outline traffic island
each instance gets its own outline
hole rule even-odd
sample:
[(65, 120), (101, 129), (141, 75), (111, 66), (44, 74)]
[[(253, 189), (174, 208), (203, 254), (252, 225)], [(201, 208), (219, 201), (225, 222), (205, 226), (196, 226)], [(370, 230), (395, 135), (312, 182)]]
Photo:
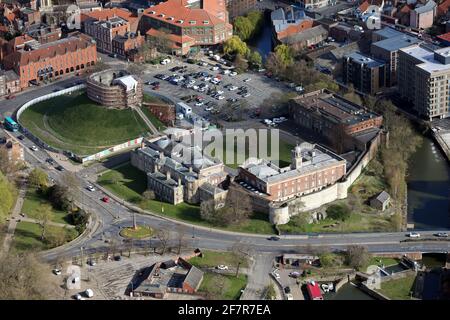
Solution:
[(121, 230), (119, 234), (123, 237), (125, 238), (134, 239), (142, 239), (151, 237), (153, 234), (153, 229), (148, 226), (137, 226), (136, 228), (132, 227), (126, 227)]

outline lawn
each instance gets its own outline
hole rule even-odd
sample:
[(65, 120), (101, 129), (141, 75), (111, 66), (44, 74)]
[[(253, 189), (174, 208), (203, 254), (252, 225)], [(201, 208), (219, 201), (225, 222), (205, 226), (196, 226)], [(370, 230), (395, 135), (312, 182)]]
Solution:
[(278, 229), (284, 233), (290, 234), (301, 233), (313, 233), (320, 232), (318, 233), (347, 232), (377, 232), (390, 230), (392, 226), (388, 218), (374, 214), (365, 214), (352, 212), (349, 218), (344, 221), (337, 221), (330, 218), (325, 219), (312, 224), (302, 224), (297, 216), (292, 216), (290, 222), (286, 224), (278, 226)]
[(21, 117), (22, 124), (35, 135), (50, 145), (60, 149), (69, 150), (80, 155), (89, 155), (132, 139), (144, 134), (148, 131), (145, 124), (136, 112), (130, 109), (120, 110), (108, 109), (97, 104), (89, 99), (85, 93), (78, 92), (70, 95), (61, 96), (33, 105), (24, 112)]
[(399, 263), (399, 259), (387, 257), (384, 257), (372, 256), (368, 264), (369, 265), (380, 265), (380, 261), (385, 267), (397, 264)]
[[(34, 189), (28, 189), (22, 208), (22, 213), (24, 213), (27, 217), (32, 218), (36, 218), (39, 206), (43, 203), (50, 203), (44, 196), (39, 193)], [(65, 224), (69, 223), (68, 217), (68, 213), (63, 211), (58, 210), (52, 207), (52, 216), (51, 221), (58, 223), (62, 223)]]
[[(39, 251), (49, 249), (52, 247), (44, 241), (40, 240), (41, 233), (41, 229), (39, 225), (35, 223), (22, 221), (17, 224), (14, 235), (12, 246), (16, 251), (30, 251), (28, 250)], [(69, 239), (72, 240), (78, 236), (77, 230), (73, 229), (66, 229)], [(48, 230), (50, 232), (55, 229), (64, 229), (60, 227), (50, 226), (49, 225)]]
[[(218, 265), (226, 265), (230, 267), (233, 267), (237, 265), (236, 261), (236, 257), (230, 252), (205, 251), (202, 251), (204, 257), (194, 257), (188, 260), (191, 264), (197, 267), (202, 268), (214, 267)], [(248, 261), (243, 262), (245, 263), (241, 263), (240, 267), (248, 267)]]
[(119, 232), (122, 237), (134, 239), (142, 239), (150, 237), (153, 233), (153, 229), (147, 226), (137, 226), (136, 230), (132, 227), (128, 227), (124, 228)]
[[(106, 188), (121, 198), (127, 201), (137, 205), (146, 210), (173, 218), (208, 227), (214, 227), (209, 223), (201, 219), (199, 206), (185, 203), (174, 205), (154, 200), (147, 200), (143, 199), (142, 194), (146, 189), (146, 175), (129, 163), (108, 171), (99, 176), (98, 183)], [(254, 213), (254, 215), (246, 222), (238, 226), (228, 226), (221, 229), (252, 233), (274, 234), (274, 230), (266, 214), (260, 213)], [(121, 181), (112, 185), (109, 181), (112, 171), (118, 171), (121, 175)]]
[(233, 275), (222, 275), (215, 273), (210, 272), (206, 272), (204, 275), (203, 280), (199, 289), (199, 292), (203, 292), (205, 293), (209, 292), (214, 294), (214, 298), (218, 300), (236, 300), (240, 298), (241, 292), (245, 287), (247, 282), (247, 277), (242, 274), (237, 277)]
[[(291, 162), (291, 151), (295, 146), (279, 139), (278, 157), (276, 157), (272, 154), (276, 151), (274, 145), (271, 140), (270, 132), (267, 133), (268, 140), (267, 143), (267, 155), (265, 155), (260, 153), (258, 140), (259, 138), (259, 131), (257, 131), (257, 141), (251, 141), (247, 136), (245, 139), (245, 149), (240, 148), (238, 149), (237, 140), (235, 136), (230, 134), (224, 137), (224, 142), (222, 160), (224, 164), (230, 167), (235, 169), (244, 162), (239, 159), (244, 159), (244, 161), (250, 156), (249, 152), (250, 144), (254, 145), (258, 147), (258, 152), (257, 156), (260, 158), (267, 158), (267, 156), (275, 163), (279, 160), (279, 166), (282, 167), (288, 166)], [(230, 139), (234, 139), (234, 149), (227, 148), (227, 140), (232, 140)], [(234, 153), (234, 159), (227, 159), (227, 153), (232, 152)], [(215, 152), (212, 152), (211, 156), (215, 156)]]
[(404, 278), (397, 279), (388, 281), (381, 284), (381, 288), (379, 292), (393, 300), (410, 300), (410, 292), (413, 291), (413, 287), (416, 276), (412, 275)]
[(147, 117), (155, 126), (159, 131), (165, 130), (166, 128), (166, 127), (163, 122), (162, 122), (152, 113), (151, 113), (149, 109), (144, 106), (141, 108), (143, 112)]

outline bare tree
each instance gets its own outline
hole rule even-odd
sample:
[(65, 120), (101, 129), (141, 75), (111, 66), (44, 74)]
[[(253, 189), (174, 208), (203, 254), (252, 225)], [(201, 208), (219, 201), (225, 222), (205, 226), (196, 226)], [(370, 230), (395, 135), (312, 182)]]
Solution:
[(164, 255), (166, 251), (167, 247), (170, 237), (170, 232), (166, 230), (162, 229), (159, 229), (156, 233), (156, 237), (157, 237), (162, 248), (161, 256), (162, 255)]
[(233, 259), (236, 264), (236, 272), (235, 276), (238, 277), (239, 273), (240, 265), (246, 262), (251, 256), (255, 254), (255, 252), (251, 245), (238, 240), (238, 241), (234, 243), (230, 250), (231, 251), (233, 255)]
[(176, 231), (176, 236), (177, 254), (179, 255), (181, 252), (182, 247), (185, 246), (185, 243), (187, 231), (185, 227), (180, 225), (181, 226), (177, 226)]
[(49, 266), (43, 263), (32, 253), (10, 253), (0, 258), (0, 300), (32, 300), (51, 299), (51, 293), (56, 290), (56, 285), (53, 285), (49, 278), (49, 274), (48, 270)]

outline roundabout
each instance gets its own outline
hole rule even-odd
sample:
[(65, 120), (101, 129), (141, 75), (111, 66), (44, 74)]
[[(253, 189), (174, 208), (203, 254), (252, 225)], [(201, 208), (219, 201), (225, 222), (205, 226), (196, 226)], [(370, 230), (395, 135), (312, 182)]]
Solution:
[(124, 227), (120, 230), (119, 235), (124, 238), (129, 239), (140, 239), (138, 240), (150, 238), (153, 234), (154, 230), (150, 227), (145, 225), (139, 225), (135, 227), (137, 228), (131, 227)]

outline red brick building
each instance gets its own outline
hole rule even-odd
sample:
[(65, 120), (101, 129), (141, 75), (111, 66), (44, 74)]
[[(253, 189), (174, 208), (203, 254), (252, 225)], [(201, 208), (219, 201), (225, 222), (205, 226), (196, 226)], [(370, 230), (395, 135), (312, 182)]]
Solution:
[(284, 201), (315, 192), (334, 184), (346, 174), (346, 161), (342, 158), (329, 150), (317, 145), (312, 145), (308, 143), (303, 143), (292, 150), (292, 158), (290, 167), (281, 168), (271, 162), (264, 159), (250, 159), (239, 168), (239, 175), (238, 180), (242, 181), (258, 191), (254, 196), (260, 197), (268, 201), (275, 202)]
[(290, 100), (289, 105), (289, 112), (293, 119), (297, 124), (307, 128), (326, 137), (331, 137), (336, 135), (339, 129), (343, 129), (346, 134), (351, 135), (367, 130), (381, 127), (383, 119), (382, 116), (375, 114), (352, 102), (347, 100), (340, 96), (326, 90), (320, 90), (299, 96)]
[(145, 10), (141, 22), (141, 31), (149, 37), (161, 37), (164, 32), (167, 38), (172, 44), (173, 52), (177, 54), (185, 54), (190, 51), (191, 47), (198, 46), (207, 46), (219, 44), (228, 39), (232, 36), (232, 26), (229, 22), (226, 7), (225, 0), (194, 1), (180, 0), (169, 0)]
[(56, 78), (69, 73), (77, 73), (82, 72), (97, 62), (97, 56), (96, 45), (89, 36), (79, 34), (76, 36), (72, 36), (47, 44), (40, 44), (37, 40), (29, 41), (26, 35), (22, 44), (18, 41), (10, 46), (14, 51), (6, 56), (3, 62), (6, 70), (13, 70), (19, 75), (20, 81), (20, 86), (22, 89), (28, 87), (31, 81), (36, 82)]

